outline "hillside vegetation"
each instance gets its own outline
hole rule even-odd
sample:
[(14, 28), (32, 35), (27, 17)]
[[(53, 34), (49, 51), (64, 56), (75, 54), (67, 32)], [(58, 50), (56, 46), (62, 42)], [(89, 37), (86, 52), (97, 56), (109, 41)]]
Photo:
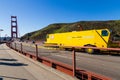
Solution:
[(114, 37), (118, 37), (119, 39), (120, 35), (120, 20), (112, 20), (110, 21), (83, 21), (71, 23), (59, 23), (51, 24), (44, 28), (37, 31), (32, 32), (28, 33), (21, 37), (21, 39), (28, 40), (44, 40), (46, 39), (46, 35), (52, 33), (57, 33), (66, 32), (75, 31), (79, 31), (80, 29), (80, 27), (78, 25), (80, 24), (83, 28), (83, 30), (99, 29), (103, 29), (106, 28), (110, 30), (111, 32), (112, 30), (112, 35), (110, 36)]

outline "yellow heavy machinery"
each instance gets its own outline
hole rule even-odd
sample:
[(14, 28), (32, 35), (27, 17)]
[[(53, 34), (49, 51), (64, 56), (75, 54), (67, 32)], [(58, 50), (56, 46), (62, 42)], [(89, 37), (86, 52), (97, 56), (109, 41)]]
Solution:
[[(65, 49), (65, 46), (79, 46), (81, 47), (88, 46), (102, 48), (106, 48), (108, 47), (108, 43), (110, 35), (110, 31), (107, 29), (100, 29), (98, 30), (91, 30), (79, 31), (67, 32), (63, 33), (59, 33), (51, 34), (47, 35), (47, 39), (45, 43), (45, 45), (49, 46), (53, 46), (62, 47), (64, 46)], [(86, 51), (89, 53), (93, 53), (93, 49), (87, 49)]]

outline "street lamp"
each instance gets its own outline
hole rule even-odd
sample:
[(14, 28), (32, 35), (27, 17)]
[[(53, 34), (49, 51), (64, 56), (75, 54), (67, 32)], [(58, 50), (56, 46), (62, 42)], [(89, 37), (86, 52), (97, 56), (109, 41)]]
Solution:
[[(1, 41), (1, 32), (0, 34), (0, 43)], [(0, 32), (4, 30), (2, 29), (0, 29)]]

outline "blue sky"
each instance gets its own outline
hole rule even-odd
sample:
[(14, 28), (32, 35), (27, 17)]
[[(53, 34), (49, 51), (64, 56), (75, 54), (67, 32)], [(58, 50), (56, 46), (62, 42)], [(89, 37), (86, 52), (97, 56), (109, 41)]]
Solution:
[(50, 24), (55, 23), (67, 23), (80, 21), (84, 21), (107, 20), (120, 20), (120, 0), (0, 0), (0, 29), (2, 29), (5, 31), (0, 32), (2, 36), (5, 36), (6, 34), (9, 36), (11, 35), (11, 31), (10, 33), (11, 28), (10, 24), (11, 24), (10, 20), (12, 15), (15, 16), (17, 16), (18, 22), (19, 32), (19, 36), (21, 36), (25, 34), (26, 33), (34, 31), (42, 28), (45, 27)]

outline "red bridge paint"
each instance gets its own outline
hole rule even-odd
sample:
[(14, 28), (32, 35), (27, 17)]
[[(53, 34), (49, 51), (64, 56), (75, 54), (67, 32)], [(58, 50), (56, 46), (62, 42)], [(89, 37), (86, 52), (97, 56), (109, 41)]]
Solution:
[(11, 38), (18, 38), (18, 28), (17, 21), (17, 17), (15, 16), (11, 16)]
[[(74, 76), (81, 80), (112, 80), (112, 79), (105, 76), (101, 75), (95, 73), (80, 69), (81, 68), (76, 68), (76, 67), (75, 52), (73, 47), (73, 66), (63, 63), (57, 61), (44, 57), (38, 57), (38, 52), (37, 54), (38, 50), (37, 52), (38, 49), (36, 49), (36, 54), (34, 55), (28, 52), (23, 52), (21, 48), (21, 50), (17, 50), (16, 46), (14, 49), (11, 45), (11, 43), (7, 43), (7, 46), (15, 50), (28, 57), (38, 61), (46, 65), (58, 70), (63, 72), (74, 77)], [(21, 47), (22, 49), (22, 45), (21, 43)], [(36, 48), (38, 48), (37, 45)]]

